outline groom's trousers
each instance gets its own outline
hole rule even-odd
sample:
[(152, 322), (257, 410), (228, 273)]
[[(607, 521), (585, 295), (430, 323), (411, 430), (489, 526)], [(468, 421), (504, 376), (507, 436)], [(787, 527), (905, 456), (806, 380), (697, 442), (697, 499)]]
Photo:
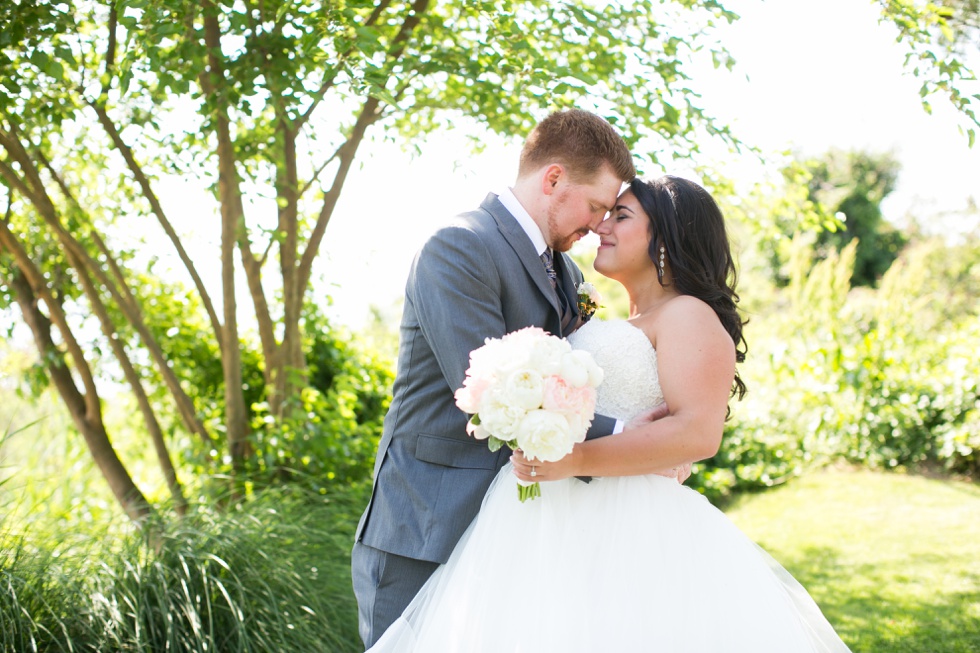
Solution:
[(358, 605), (359, 634), (366, 648), (370, 648), (391, 624), (398, 619), (419, 590), (438, 567), (438, 563), (405, 557), (379, 550), (356, 541), (352, 551), (352, 582)]

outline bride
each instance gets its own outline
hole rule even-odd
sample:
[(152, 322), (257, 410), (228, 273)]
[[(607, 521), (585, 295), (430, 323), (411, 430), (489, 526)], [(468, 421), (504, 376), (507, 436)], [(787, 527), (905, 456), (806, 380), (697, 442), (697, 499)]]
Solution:
[[(481, 510), (452, 554), (370, 652), (469, 653), (572, 653), (653, 651), (671, 653), (775, 653), (848, 651), (803, 587), (698, 493), (657, 472), (713, 456), (720, 444), (730, 396), (746, 392), (735, 366), (744, 359), (745, 345), (734, 286), (734, 267), (721, 213), (710, 194), (693, 182), (669, 176), (648, 182), (634, 180), (597, 231), (602, 240), (593, 267), (623, 285), (629, 293), (631, 317), (625, 321), (591, 321), (568, 338), (574, 347), (589, 351), (606, 374), (598, 393), (597, 411), (627, 421), (651, 405), (666, 402), (670, 413), (663, 419), (604, 438), (583, 442), (569, 455), (553, 464), (527, 459), (517, 450), (489, 488)], [(541, 482), (541, 498), (521, 504), (514, 488), (515, 478)], [(595, 477), (586, 484), (574, 477)]]

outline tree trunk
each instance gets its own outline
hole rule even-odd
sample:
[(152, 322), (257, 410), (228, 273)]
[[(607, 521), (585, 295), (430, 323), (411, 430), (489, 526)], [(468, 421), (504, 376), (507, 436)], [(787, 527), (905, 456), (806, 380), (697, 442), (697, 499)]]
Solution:
[(163, 433), (149, 399), (143, 387), (140, 377), (116, 332), (115, 327), (102, 300), (83, 266), (73, 261), (81, 283), (96, 316), (115, 356), (121, 367), (125, 377), (133, 392), (152, 441), (160, 468), (163, 474), (174, 504), (175, 511), (181, 516), (185, 516), (187, 509), (187, 502), (167, 447)]
[[(234, 255), (239, 242), (245, 240), (244, 213), (235, 155), (228, 118), (221, 109), (216, 109), (214, 116), (218, 143), (219, 193), (222, 225), (221, 248), (224, 327), (223, 332), (222, 365), (224, 374), (225, 418), (229, 450), (235, 472), (242, 471), (248, 451), (248, 434), (247, 413), (244, 398), (235, 291)], [(208, 54), (209, 70), (202, 73), (202, 85), (209, 96), (223, 85), (224, 75), (221, 58), (220, 28), (213, 3), (208, 0), (202, 4), (204, 12), (204, 33)]]
[[(110, 293), (137, 332), (154, 361), (175, 402), (186, 427), (192, 432), (200, 436), (205, 443), (212, 444), (212, 438), (196, 415), (193, 403), (184, 391), (158, 344), (146, 326), (141, 310), (126, 282), (125, 278), (112, 253), (98, 234), (93, 232), (91, 236), (102, 253), (119, 287), (114, 283), (74, 236), (62, 226), (59, 214), (41, 179), (39, 169), (15, 133), (0, 129), (0, 143), (10, 155), (18, 160), (26, 180), (21, 180), (8, 166), (0, 169), (5, 178), (16, 184), (18, 188), (31, 202), (41, 217), (51, 228), (65, 249), (73, 253), (78, 261), (94, 274)], [(77, 205), (70, 191), (53, 168), (46, 166), (66, 197)], [(39, 155), (43, 166), (48, 162)]]
[[(83, 394), (77, 387), (63, 352), (55, 345), (51, 330), (51, 322), (40, 310), (39, 299), (43, 299), (54, 318), (62, 339), (74, 353), (80, 351), (60, 312), (60, 308), (45, 289), (35, 284), (41, 277), (37, 269), (26, 269), (22, 256), (17, 256), (17, 270), (11, 270), (7, 279), (14, 291), (26, 323), (31, 330), (40, 356), (53, 382), (69, 411), (76, 426), (82, 434), (92, 456), (115, 497), (131, 520), (141, 526), (155, 511), (135, 483), (113, 448), (102, 419), (101, 403), (94, 386), (86, 383), (88, 394)], [(5, 223), (0, 222), (0, 244), (17, 254), (24, 254), (19, 249)], [(75, 367), (83, 378), (91, 379), (91, 372), (85, 359), (73, 354)], [(33, 276), (35, 283), (28, 281)]]

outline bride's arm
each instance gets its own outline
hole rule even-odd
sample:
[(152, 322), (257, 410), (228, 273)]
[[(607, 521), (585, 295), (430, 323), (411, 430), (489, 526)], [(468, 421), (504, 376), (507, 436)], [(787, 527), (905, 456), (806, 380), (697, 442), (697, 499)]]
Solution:
[(735, 345), (714, 313), (705, 303), (690, 297), (679, 297), (668, 304), (652, 324), (640, 324), (656, 347), (660, 385), (670, 412), (662, 419), (625, 430), (616, 436), (587, 441), (577, 445), (570, 455), (558, 462), (545, 464), (534, 462), (536, 477), (531, 479), (529, 463), (520, 458), (514, 459), (515, 473), (524, 480), (556, 480), (572, 476), (624, 476), (654, 473), (714, 456), (720, 445), (735, 368)]

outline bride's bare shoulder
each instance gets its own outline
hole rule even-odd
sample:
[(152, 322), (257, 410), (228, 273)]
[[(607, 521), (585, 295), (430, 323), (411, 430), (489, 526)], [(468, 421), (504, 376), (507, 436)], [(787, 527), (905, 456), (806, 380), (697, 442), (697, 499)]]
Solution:
[(661, 309), (660, 316), (671, 320), (703, 319), (709, 316), (716, 316), (714, 311), (705, 301), (689, 295), (678, 295), (665, 303)]
[(656, 348), (659, 335), (669, 333), (696, 332), (702, 335), (707, 331), (713, 331), (716, 327), (721, 329), (721, 324), (713, 309), (705, 302), (692, 296), (684, 295), (679, 295), (667, 301), (655, 310), (630, 319), (630, 323), (643, 331)]

